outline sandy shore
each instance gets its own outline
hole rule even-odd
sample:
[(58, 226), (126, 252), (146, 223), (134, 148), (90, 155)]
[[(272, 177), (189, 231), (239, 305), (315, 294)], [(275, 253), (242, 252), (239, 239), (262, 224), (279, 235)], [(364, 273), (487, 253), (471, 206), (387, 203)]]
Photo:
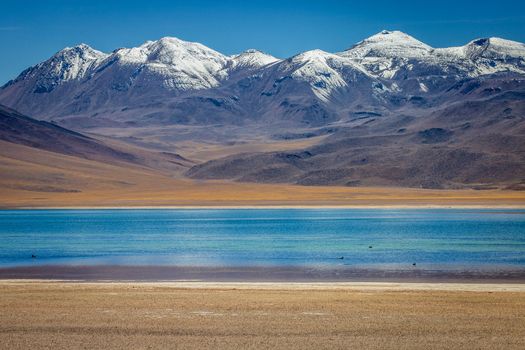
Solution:
[(120, 348), (138, 349), (151, 348), (218, 349), (253, 348), (302, 349), (373, 349), (377, 348), (406, 349), (525, 349), (525, 285), (366, 283), (153, 283), (85, 283), (2, 281), (0, 285), (0, 326), (1, 348), (10, 349), (47, 348), (60, 349), (83, 348), (97, 349)]

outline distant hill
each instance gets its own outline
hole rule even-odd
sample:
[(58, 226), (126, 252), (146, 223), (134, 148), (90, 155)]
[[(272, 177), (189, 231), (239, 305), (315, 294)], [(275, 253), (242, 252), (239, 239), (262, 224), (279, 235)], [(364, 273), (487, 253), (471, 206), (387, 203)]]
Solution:
[(155, 153), (132, 148), (124, 144), (114, 145), (109, 145), (100, 140), (59, 126), (45, 121), (40, 121), (21, 114), (10, 108), (0, 105), (0, 140), (13, 144), (27, 146), (36, 150), (43, 150), (55, 153), (111, 164), (126, 164), (157, 168), (150, 165), (154, 162), (161, 163), (169, 163), (173, 164), (172, 171), (177, 168), (186, 169), (194, 163), (176, 154), (164, 153)]
[(82, 134), (69, 130), (48, 122), (36, 120), (21, 114), (10, 108), (0, 105), (0, 139), (12, 143), (63, 154), (94, 160), (107, 161), (136, 162), (137, 158), (132, 154), (114, 149), (97, 140)]

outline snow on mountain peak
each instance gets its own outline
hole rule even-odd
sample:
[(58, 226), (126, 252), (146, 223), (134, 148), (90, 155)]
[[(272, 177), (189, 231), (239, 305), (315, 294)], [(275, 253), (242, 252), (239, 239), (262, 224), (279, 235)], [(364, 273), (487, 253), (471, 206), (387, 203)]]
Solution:
[(324, 59), (328, 57), (334, 55), (332, 54), (327, 52), (319, 49), (314, 49), (312, 50), (306, 51), (292, 57), (293, 62), (294, 61), (300, 61), (315, 60)]
[(231, 57), (230, 69), (245, 68), (258, 68), (278, 61), (280, 60), (276, 58), (261, 51), (254, 49), (249, 49), (239, 54)]
[(507, 59), (511, 58), (520, 59), (525, 59), (525, 44), (495, 37), (483, 38), (474, 40), (463, 47), (465, 55), (471, 59), (483, 58), (496, 59)]
[(317, 49), (301, 53), (288, 59), (283, 61), (280, 65), (280, 69), (282, 73), (290, 76), (295, 80), (307, 82), (316, 96), (323, 101), (328, 101), (330, 97), (336, 90), (347, 87), (350, 82), (354, 80), (356, 76), (368, 75), (364, 68), (347, 58), (321, 50)]
[(80, 79), (86, 76), (90, 69), (98, 63), (105, 59), (108, 55), (92, 48), (86, 44), (80, 44), (73, 47), (67, 47), (58, 52), (48, 60), (34, 67), (35, 72), (40, 76), (37, 77), (37, 86), (36, 91), (50, 91), (56, 86), (61, 84), (66, 81)]
[(372, 36), (358, 43), (349, 49), (340, 53), (341, 57), (342, 56), (358, 59), (362, 59), (368, 57), (398, 58), (416, 58), (426, 56), (432, 51), (432, 47), (416, 39), (409, 35), (399, 31), (392, 31), (384, 30), (379, 33)]
[[(20, 89), (20, 93), (49, 93), (60, 85), (70, 82), (79, 91), (109, 91), (120, 97), (129, 92), (159, 94), (206, 89), (220, 86), (225, 80), (240, 79), (253, 75), (276, 74), (298, 82), (306, 82), (314, 93), (322, 100), (328, 100), (333, 91), (349, 89), (355, 84), (363, 86), (373, 85), (380, 79), (389, 80), (395, 83), (401, 81), (421, 87), (421, 91), (433, 89), (431, 84), (422, 85), (422, 79), (434, 79), (438, 81), (449, 78), (460, 79), (502, 72), (514, 72), (525, 75), (525, 44), (498, 38), (478, 39), (460, 47), (434, 49), (430, 46), (402, 32), (384, 30), (358, 43), (348, 50), (334, 54), (319, 50), (310, 50), (282, 60), (252, 48), (234, 56), (227, 56), (199, 43), (185, 41), (174, 37), (164, 37), (155, 41), (148, 41), (137, 47), (118, 49), (108, 54), (96, 50), (85, 44), (63, 49), (46, 61), (28, 69), (7, 85), (12, 90)], [(386, 91), (390, 85), (386, 82), (381, 90)], [(404, 88), (400, 82), (398, 89)]]
[(88, 45), (84, 43), (80, 43), (80, 44), (73, 46), (72, 47), (68, 46), (58, 51), (55, 55), (58, 55), (70, 52), (79, 51), (79, 52), (82, 51), (91, 49), (92, 48)]
[(165, 37), (155, 41), (148, 41), (137, 47), (117, 50), (107, 61), (118, 61), (120, 65), (137, 67), (137, 76), (150, 73), (156, 76), (166, 89), (185, 90), (209, 88), (218, 85), (220, 78), (219, 72), (227, 65), (228, 58), (224, 55), (199, 43), (189, 42), (172, 37)]
[(389, 45), (408, 46), (425, 47), (423, 48), (431, 49), (431, 47), (418, 40), (411, 36), (403, 32), (399, 31), (394, 31), (384, 30), (360, 42), (369, 44), (376, 43), (388, 43)]
[(138, 48), (148, 51), (148, 60), (168, 64), (177, 64), (184, 63), (185, 60), (196, 61), (208, 61), (213, 62), (218, 65), (224, 65), (226, 61), (226, 56), (199, 43), (189, 42), (172, 37), (165, 37), (155, 41), (146, 43)]
[(72, 47), (67, 47), (61, 50), (54, 55), (54, 57), (63, 57), (65, 58), (75, 56), (79, 56), (86, 59), (98, 59), (103, 58), (108, 55), (95, 49), (86, 44), (82, 43)]

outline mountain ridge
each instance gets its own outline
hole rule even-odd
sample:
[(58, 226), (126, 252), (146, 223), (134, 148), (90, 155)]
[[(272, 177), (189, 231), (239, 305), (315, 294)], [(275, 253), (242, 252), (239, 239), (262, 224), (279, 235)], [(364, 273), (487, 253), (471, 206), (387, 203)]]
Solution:
[[(186, 175), (198, 179), (222, 179), (253, 182), (280, 182), (313, 185), (403, 186), (441, 188), (520, 186), (525, 180), (521, 174), (525, 160), (525, 152), (522, 148), (525, 132), (525, 44), (498, 38), (475, 39), (460, 47), (434, 48), (400, 31), (382, 31), (340, 52), (332, 53), (313, 49), (281, 60), (254, 49), (228, 56), (200, 44), (167, 37), (132, 48), (121, 48), (105, 54), (84, 44), (62, 50), (48, 60), (26, 70), (17, 78), (0, 88), (0, 102), (20, 111), (74, 130), (116, 139), (163, 152), (195, 147), (242, 150), (242, 145), (274, 145), (237, 153), (213, 151), (207, 163), (195, 165)], [(318, 145), (306, 141), (293, 152), (274, 150), (280, 147), (289, 150), (290, 140), (306, 140), (315, 139)], [(461, 164), (466, 164), (471, 170), (456, 171)]]
[[(254, 49), (248, 50), (236, 55), (228, 56), (222, 54), (199, 43), (184, 41), (174, 37), (164, 37), (156, 41), (148, 41), (137, 47), (117, 49), (110, 53), (104, 53), (82, 43), (73, 47), (64, 48), (47, 60), (29, 68), (16, 78), (6, 83), (2, 89), (10, 86), (24, 78), (28, 71), (33, 71), (46, 64), (52, 66), (54, 61), (63, 61), (73, 68), (80, 65), (74, 72), (84, 73), (87, 64), (98, 63), (92, 74), (98, 73), (117, 60), (121, 60), (125, 63), (143, 63), (164, 64), (168, 66), (178, 66), (183, 65), (186, 58), (191, 58), (193, 63), (197, 61), (207, 61), (207, 73), (221, 75), (221, 71), (229, 65), (235, 65), (234, 60), (246, 54), (252, 54), (259, 53), (267, 59), (254, 63), (259, 67), (287, 59), (279, 59)], [(434, 48), (402, 32), (384, 30), (379, 33), (359, 42), (348, 49), (332, 54), (358, 60), (369, 56), (385, 58), (408, 58), (421, 57), (414, 52), (419, 51), (427, 55), (433, 53), (440, 53), (452, 56), (462, 56), (475, 59), (483, 56), (484, 52), (496, 53), (503, 57), (512, 57), (523, 61), (525, 54), (525, 44), (500, 38), (481, 38), (473, 40), (463, 46), (446, 48)], [(294, 55), (288, 59), (315, 52), (326, 54), (321, 50), (311, 50)], [(213, 86), (209, 80), (207, 85), (194, 84), (190, 87), (196, 89)], [(75, 79), (77, 75), (63, 77), (64, 81)], [(74, 59), (83, 60), (82, 62), (73, 62)], [(200, 77), (207, 80), (211, 77)], [(196, 72), (196, 67), (190, 67)], [(216, 65), (209, 65), (212, 61)]]
[[(278, 114), (284, 118), (291, 113), (284, 106), (300, 104), (302, 110), (325, 104), (322, 110), (356, 108), (351, 104), (361, 92), (369, 98), (360, 105), (396, 107), (398, 96), (443, 94), (456, 83), (469, 79), (500, 73), (525, 74), (525, 44), (494, 38), (476, 39), (461, 47), (435, 49), (402, 32), (394, 31), (383, 31), (339, 53), (329, 53), (319, 50), (306, 51), (286, 59), (277, 59), (269, 55), (249, 50), (238, 55), (226, 56), (203, 45), (169, 37), (147, 42), (135, 48), (121, 48), (107, 54), (95, 50), (84, 44), (62, 50), (48, 60), (27, 69), (18, 77), (4, 85), (0, 91), (0, 101), (20, 111), (45, 119), (76, 115), (91, 117), (97, 114), (113, 114), (118, 121), (120, 114), (135, 119), (128, 110), (139, 107), (142, 115), (160, 115), (161, 119), (169, 116), (172, 103), (163, 103), (167, 99), (174, 100), (174, 105), (182, 104), (182, 116), (176, 116), (174, 121), (179, 123), (191, 120), (184, 111), (188, 102), (195, 109), (208, 110), (207, 101), (224, 101), (227, 107), (244, 118), (250, 115)], [(273, 100), (268, 105), (251, 110), (256, 99)], [(413, 47), (418, 47), (424, 54), (415, 56)], [(337, 105), (342, 99), (344, 106)]]

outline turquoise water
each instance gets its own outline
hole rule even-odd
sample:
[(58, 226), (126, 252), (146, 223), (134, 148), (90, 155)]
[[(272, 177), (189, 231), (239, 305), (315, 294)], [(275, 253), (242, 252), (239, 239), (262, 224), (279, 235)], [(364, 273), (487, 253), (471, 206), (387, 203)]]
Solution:
[(410, 266), (414, 263), (422, 267), (471, 268), (491, 266), (518, 268), (525, 268), (525, 210), (443, 210), (315, 209), (219, 209), (211, 210), (0, 210), (0, 267), (47, 265), (93, 265), (98, 264), (123, 265), (226, 266), (327, 266), (385, 267)]

